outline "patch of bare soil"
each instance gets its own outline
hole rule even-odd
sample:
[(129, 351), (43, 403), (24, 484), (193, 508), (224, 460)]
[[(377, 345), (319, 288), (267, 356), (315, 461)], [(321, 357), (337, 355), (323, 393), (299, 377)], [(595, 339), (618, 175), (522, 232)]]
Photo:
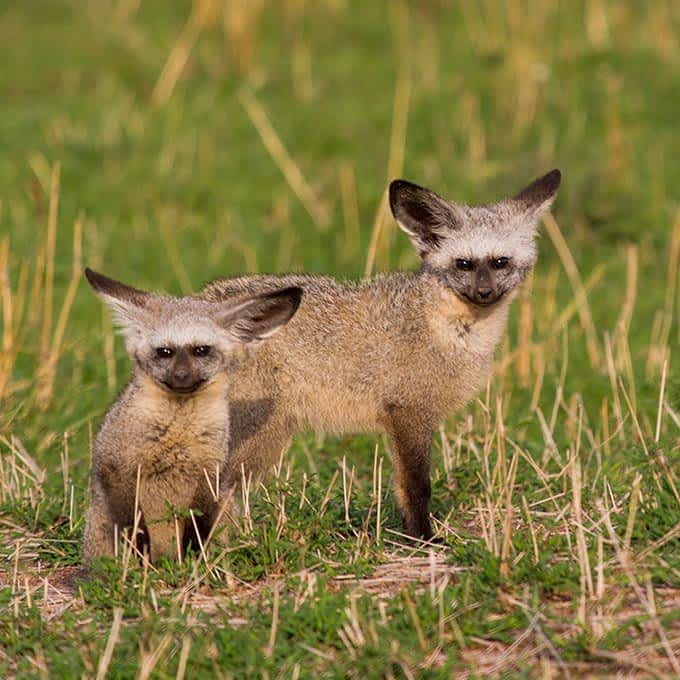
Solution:
[(83, 568), (76, 566), (68, 566), (47, 571), (37, 568), (28, 570), (23, 569), (10, 572), (0, 570), (0, 589), (10, 588), (15, 596), (13, 604), (14, 608), (18, 608), (20, 603), (24, 606), (32, 604), (36, 604), (43, 613), (46, 620), (50, 621), (60, 616), (64, 611), (80, 604), (77, 594), (78, 581), (84, 576)]

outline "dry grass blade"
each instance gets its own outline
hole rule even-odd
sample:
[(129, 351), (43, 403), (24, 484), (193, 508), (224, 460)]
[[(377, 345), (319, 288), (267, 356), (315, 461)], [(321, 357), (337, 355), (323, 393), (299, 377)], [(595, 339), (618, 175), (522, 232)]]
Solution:
[(574, 258), (556, 220), (551, 214), (547, 213), (543, 219), (547, 231), (564, 267), (575, 295), (580, 302), (578, 309), (581, 322), (586, 334), (588, 356), (593, 367), (598, 368), (601, 364), (601, 353), (595, 328), (582, 281)]
[(153, 649), (147, 649), (141, 648), (140, 659), (140, 669), (136, 680), (147, 680), (150, 676), (172, 642), (172, 635), (168, 632)]
[(274, 585), (274, 594), (272, 617), (269, 640), (264, 652), (264, 653), (267, 658), (271, 657), (275, 646), (279, 622), (280, 593), (279, 584)]
[(359, 247), (360, 237), (360, 224), (359, 211), (357, 199), (356, 182), (354, 168), (351, 163), (347, 162), (341, 165), (339, 172), (339, 180), (341, 196), (343, 217), (345, 226), (343, 241), (343, 258), (348, 261), (357, 256)]
[(16, 341), (16, 326), (18, 322), (15, 318), (16, 311), (9, 278), (9, 265), (10, 247), (9, 238), (4, 238), (0, 243), (0, 299), (2, 314), (2, 352), (0, 356), (0, 399), (10, 381), (13, 366)]
[(264, 0), (232, 0), (224, 5), (224, 28), (230, 51), (237, 60), (239, 70), (243, 75), (250, 70), (257, 44), (256, 28), (264, 5)]
[(666, 384), (668, 364), (668, 360), (665, 360), (663, 365), (659, 393), (659, 397), (655, 430), (654, 441), (658, 444), (660, 438), (661, 432), (663, 413), (663, 407)]
[(40, 367), (39, 376), (39, 383), (37, 391), (38, 398), (44, 407), (48, 405), (52, 395), (57, 365), (61, 351), (67, 323), (79, 284), (82, 273), (82, 222), (78, 220), (74, 223), (73, 242), (73, 259), (71, 279), (63, 302), (55, 329), (48, 357), (45, 363)]
[[(680, 275), (680, 208), (676, 213), (670, 240), (668, 263), (667, 284), (666, 290), (665, 309), (667, 315), (672, 317), (675, 298), (678, 287), (678, 282)], [(677, 338), (680, 342), (680, 330)]]
[(328, 227), (330, 220), (327, 209), (323, 206), (279, 137), (264, 109), (251, 92), (246, 89), (239, 91), (239, 99), (256, 129), (266, 149), (286, 179), (292, 190), (310, 215), (318, 229), (324, 230)]
[(165, 247), (165, 251), (167, 255), (174, 273), (180, 285), (181, 290), (184, 295), (190, 295), (193, 291), (193, 287), (189, 276), (183, 264), (176, 241), (172, 232), (167, 225), (164, 219), (160, 219), (159, 226), (162, 240)]
[(12, 295), (9, 278), (9, 238), (5, 237), (0, 243), (0, 299), (2, 302), (2, 315), (3, 323), (2, 342), (3, 358), (12, 349), (13, 341), (13, 314)]
[(102, 680), (106, 677), (112, 657), (114, 649), (118, 641), (123, 612), (122, 608), (116, 607), (113, 613), (113, 620), (105, 648), (98, 665), (96, 676), (97, 680)]
[(364, 276), (368, 277), (373, 273), (378, 245), (383, 228), (388, 218), (388, 193), (386, 189), (382, 196), (374, 219), (370, 242), (369, 243), (366, 262), (364, 270)]
[(639, 252), (637, 247), (632, 245), (627, 248), (627, 278), (626, 289), (623, 303), (616, 326), (616, 334), (623, 340), (627, 340), (636, 300), (639, 263)]
[(183, 638), (179, 658), (176, 676), (176, 680), (182, 680), (185, 676), (187, 665), (189, 655), (192, 643), (191, 639), (188, 635)]
[(582, 492), (583, 484), (581, 463), (579, 455), (583, 412), (579, 406), (578, 436), (577, 434), (575, 449), (571, 455), (569, 467), (572, 484), (572, 507), (573, 523), (575, 527), (577, 551), (580, 573), (580, 585), (581, 595), (579, 607), (579, 621), (584, 625), (587, 620), (588, 601), (592, 598), (594, 590), (590, 563), (584, 527), (584, 517), (582, 501)]
[[(390, 148), (387, 172), (388, 181), (397, 177), (402, 173), (406, 142), (406, 135), (412, 84), (410, 69), (407, 65), (402, 70), (396, 83), (392, 119), (392, 130), (390, 138)], [(379, 257), (381, 245), (386, 249), (389, 244), (383, 244), (383, 234), (389, 218), (388, 199), (386, 190), (381, 198), (375, 218), (367, 253), (364, 275), (368, 277), (372, 274), (378, 257)]]
[(184, 70), (199, 37), (205, 25), (214, 12), (215, 0), (194, 0), (192, 11), (181, 33), (172, 49), (151, 95), (151, 102), (158, 107), (162, 107), (168, 102)]
[(510, 574), (510, 558), (512, 547), (512, 535), (514, 512), (514, 508), (512, 500), (515, 487), (515, 483), (520, 452), (518, 447), (516, 447), (511, 460), (507, 479), (503, 493), (505, 497), (505, 516), (503, 524), (503, 532), (500, 557), (501, 559), (499, 572), (503, 578), (507, 578)]
[(50, 185), (50, 197), (46, 238), (44, 292), (42, 315), (42, 325), (40, 339), (40, 356), (46, 359), (49, 351), (49, 338), (51, 330), (52, 318), (54, 271), (59, 200), (60, 180), (60, 163), (56, 162), (52, 169)]
[(421, 624), (414, 603), (407, 590), (402, 590), (402, 596), (407, 606), (408, 611), (414, 626), (421, 651), (426, 651), (427, 647), (427, 642), (424, 636)]
[(679, 522), (661, 537), (647, 546), (635, 556), (635, 562), (642, 564), (647, 560), (649, 556), (671, 541), (680, 537), (680, 522)]

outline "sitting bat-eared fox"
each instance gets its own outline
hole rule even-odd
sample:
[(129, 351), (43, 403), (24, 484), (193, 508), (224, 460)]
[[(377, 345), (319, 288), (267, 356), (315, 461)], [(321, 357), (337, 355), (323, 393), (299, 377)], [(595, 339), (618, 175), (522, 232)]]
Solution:
[(344, 283), (328, 277), (308, 275), (257, 275), (216, 280), (205, 287), (200, 295), (208, 301), (222, 302), (293, 286), (303, 288), (304, 296), (296, 316), (231, 377), (230, 404), (231, 420), (229, 454), (226, 467), (227, 484), (237, 486), (244, 475), (259, 475), (279, 457), (293, 434), (310, 428), (335, 433), (371, 431), (386, 432), (390, 443), (397, 499), (407, 532), (414, 537), (432, 538), (429, 514), (430, 488), (430, 449), (434, 433), (445, 417), (468, 402), (488, 380), (495, 349), (504, 332), (510, 304), (519, 286), (537, 261), (535, 239), (539, 218), (554, 201), (561, 179), (559, 170), (552, 170), (512, 197), (487, 206), (470, 206), (448, 202), (430, 190), (403, 180), (393, 181), (389, 188), (390, 207), (398, 224), (409, 236), (423, 261), (419, 271), (391, 273), (357, 283)]
[(211, 302), (190, 297), (179, 298), (142, 292), (87, 269), (88, 282), (113, 310), (125, 338), (126, 349), (133, 363), (133, 376), (106, 415), (94, 442), (89, 509), (86, 518), (83, 553), (86, 564), (98, 557), (115, 555), (115, 539), (132, 526), (138, 526), (137, 548), (148, 551), (151, 561), (181, 555), (189, 542), (197, 546), (225, 516), (220, 481), (227, 478), (229, 416), (228, 397), (230, 386), (225, 367), (245, 343), (252, 347), (272, 335), (296, 313), (303, 292), (298, 286), (241, 296), (238, 300)]

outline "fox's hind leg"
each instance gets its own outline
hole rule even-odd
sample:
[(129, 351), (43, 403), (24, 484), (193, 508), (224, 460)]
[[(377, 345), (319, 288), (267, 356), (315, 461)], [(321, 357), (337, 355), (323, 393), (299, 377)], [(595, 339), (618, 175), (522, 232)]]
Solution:
[(113, 557), (116, 552), (116, 537), (120, 538), (124, 530), (133, 525), (133, 507), (117, 494), (110, 495), (105, 492), (101, 481), (95, 477), (92, 481), (89, 506), (86, 515), (82, 552), (84, 562), (88, 564), (100, 557)]
[(279, 459), (290, 444), (292, 428), (289, 418), (282, 411), (275, 408), (272, 400), (257, 400), (253, 401), (235, 401), (230, 404), (230, 439), (225, 478), (221, 487), (221, 496), (226, 497), (231, 496), (234, 501), (234, 508), (241, 499), (244, 484), (253, 490), (259, 480)]
[(115, 551), (114, 540), (114, 522), (104, 497), (93, 494), (86, 515), (82, 552), (84, 561), (87, 565), (99, 557), (113, 556)]
[(413, 537), (429, 540), (433, 535), (429, 514), (429, 505), (431, 493), (430, 472), (430, 451), (433, 435), (433, 427), (419, 416), (415, 410), (389, 404), (386, 408), (386, 430), (391, 444), (396, 496), (401, 511), (406, 532)]
[(183, 547), (182, 543), (185, 530), (185, 520), (178, 518), (172, 518), (172, 520), (157, 520), (147, 523), (147, 529), (149, 536), (149, 542), (150, 546), (149, 550), (151, 563), (156, 565), (161, 557), (167, 557), (168, 559), (175, 560), (181, 557), (183, 552)]
[[(175, 507), (184, 510), (189, 508), (190, 499), (183, 497), (180, 489), (176, 489), (174, 485), (151, 484), (147, 483), (142, 484), (139, 501), (139, 505), (148, 536), (149, 546), (149, 556), (152, 563), (156, 564), (161, 557), (177, 560), (183, 555), (183, 540), (187, 519), (182, 512), (179, 516), (175, 511)], [(173, 503), (168, 502), (168, 498), (172, 499)]]

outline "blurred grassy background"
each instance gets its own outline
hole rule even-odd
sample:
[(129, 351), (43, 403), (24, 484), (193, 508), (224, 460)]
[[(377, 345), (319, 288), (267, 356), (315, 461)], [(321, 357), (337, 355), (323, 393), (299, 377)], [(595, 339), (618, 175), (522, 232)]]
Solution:
[[(635, 302), (632, 342), (649, 342), (648, 332), (668, 284), (667, 251), (676, 212), (680, 153), (675, 101), (679, 83), (678, 10), (674, 3), (643, 4), (596, 0), (580, 3), (481, 2), (355, 3), (335, 0), (316, 2), (121, 2), (30, 2), (4, 9), (0, 30), (8, 65), (0, 74), (3, 95), (1, 180), (3, 185), (1, 227), (8, 245), (9, 277), (16, 293), (21, 266), (28, 266), (27, 278), (41, 277), (53, 168), (60, 166), (54, 266), (55, 306), (59, 305), (70, 276), (73, 224), (82, 220), (84, 262), (143, 287), (186, 293), (214, 276), (247, 271), (308, 270), (350, 276), (363, 274), (374, 225), (379, 222), (375, 264), (381, 269), (417, 265), (410, 243), (396, 232), (380, 201), (389, 180), (400, 174), (459, 201), (486, 202), (511, 193), (548, 168), (559, 165), (566, 177), (555, 212), (584, 279), (599, 265), (607, 267), (591, 304), (597, 328), (614, 329), (625, 292), (625, 246), (632, 243), (643, 287)], [(60, 363), (66, 381), (77, 366), (100, 375), (103, 362), (85, 348), (100, 311), (94, 298), (81, 291), (75, 299)], [(12, 379), (30, 381), (35, 365), (30, 341), (21, 343)], [(548, 272), (555, 262), (554, 250), (544, 241), (539, 271)], [(556, 290), (560, 305), (573, 294), (560, 277)], [(284, 149), (284, 158), (267, 150), (272, 138)], [(29, 305), (35, 323), (41, 309)]]
[[(62, 559), (76, 560), (92, 427), (126, 378), (129, 366), (101, 304), (79, 279), (84, 264), (139, 287), (186, 294), (215, 276), (245, 272), (312, 271), (357, 278), (366, 272), (418, 266), (411, 246), (387, 213), (383, 195), (389, 180), (401, 175), (460, 202), (489, 202), (514, 192), (553, 166), (563, 170), (563, 187), (541, 240), (537, 273), (514, 310), (508, 337), (500, 353), (490, 406), (503, 408), (509, 431), (530, 448), (546, 434), (535, 408), (543, 409), (559, 448), (572, 445), (580, 407), (593, 433), (588, 461), (593, 491), (604, 475), (629, 491), (647, 441), (664, 442), (670, 473), (647, 469), (652, 497), (660, 474), (670, 501), (644, 538), (663, 536), (680, 518), (671, 488), (677, 481), (680, 372), (669, 356), (680, 340), (678, 280), (680, 253), (678, 94), (680, 90), (680, 4), (667, 0), (645, 3), (603, 0), (529, 2), (525, 0), (444, 1), (256, 0), (163, 2), (159, 0), (30, 0), (0, 10), (0, 43), (3, 47), (0, 177), (0, 377), (3, 508), (13, 529), (67, 521), (60, 501), (50, 511), (49, 494), (74, 488)], [(375, 439), (363, 438), (325, 445), (355, 459), (366, 474)], [(44, 478), (19, 483), (10, 473), (19, 442)], [(327, 484), (338, 458), (320, 452), (318, 475)], [(445, 515), (459, 500), (440, 486), (436, 503)], [(303, 462), (317, 440), (305, 439), (294, 448)], [(473, 494), (477, 467), (457, 480)], [(476, 406), (472, 431), (489, 424)], [(48, 508), (43, 524), (35, 507)]]

